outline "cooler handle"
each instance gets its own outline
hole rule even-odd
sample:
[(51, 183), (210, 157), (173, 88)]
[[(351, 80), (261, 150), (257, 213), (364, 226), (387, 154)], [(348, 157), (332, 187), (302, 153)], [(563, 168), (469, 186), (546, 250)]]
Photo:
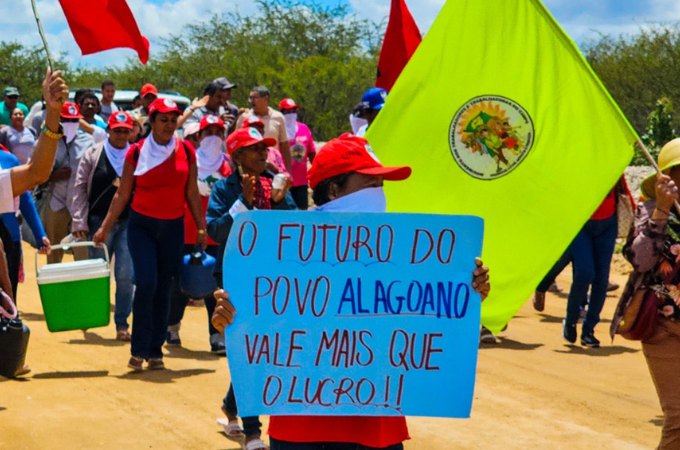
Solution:
[[(53, 250), (57, 249), (58, 250), (68, 251), (70, 249), (76, 247), (90, 247), (103, 248), (105, 255), (105, 259), (108, 267), (110, 265), (108, 248), (105, 243), (97, 244), (92, 241), (83, 241), (79, 242), (75, 242), (66, 244), (62, 244), (52, 245), (51, 248)], [(39, 253), (37, 250), (35, 253), (35, 267), (36, 275), (37, 277), (38, 263), (38, 257)]]

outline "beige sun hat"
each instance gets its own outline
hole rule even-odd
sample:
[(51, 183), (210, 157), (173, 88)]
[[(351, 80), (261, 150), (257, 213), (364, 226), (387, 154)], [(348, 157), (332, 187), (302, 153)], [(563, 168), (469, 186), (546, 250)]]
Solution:
[[(680, 165), (680, 138), (677, 138), (670, 141), (663, 146), (658, 156), (657, 160), (659, 168), (662, 172), (676, 166)], [(642, 181), (641, 186), (641, 191), (644, 196), (649, 199), (655, 198), (655, 193), (656, 173), (653, 173)]]

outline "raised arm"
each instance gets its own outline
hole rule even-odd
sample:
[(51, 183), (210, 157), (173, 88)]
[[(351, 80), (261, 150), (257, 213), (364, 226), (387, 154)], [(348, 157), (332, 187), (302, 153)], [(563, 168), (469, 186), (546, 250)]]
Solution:
[(16, 196), (47, 180), (52, 169), (58, 141), (61, 135), (60, 120), (61, 105), (68, 96), (68, 88), (59, 71), (52, 73), (48, 68), (42, 87), (43, 95), (45, 99), (46, 111), (44, 130), (40, 135), (30, 160), (27, 164), (15, 167), (11, 171), (11, 178), (13, 195)]

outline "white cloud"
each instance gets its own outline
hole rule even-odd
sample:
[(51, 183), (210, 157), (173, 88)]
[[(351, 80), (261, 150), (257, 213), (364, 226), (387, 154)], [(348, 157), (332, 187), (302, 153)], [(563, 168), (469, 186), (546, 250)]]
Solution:
[[(543, 0), (546, 5), (570, 36), (578, 42), (597, 37), (598, 33), (616, 35), (633, 33), (646, 24), (650, 23), (676, 21), (680, 20), (680, 1), (670, 0)], [(181, 32), (187, 25), (201, 22), (214, 14), (237, 10), (245, 15), (254, 13), (256, 6), (250, 2), (239, 3), (228, 0), (127, 0), (143, 33), (150, 39), (152, 56), (160, 50), (162, 39)], [(131, 50), (114, 50), (83, 58), (67, 26), (63, 13), (57, 0), (38, 0), (38, 6), (52, 52), (56, 54), (64, 51), (72, 63), (85, 66), (120, 65), (136, 54)], [(0, 10), (0, 40), (7, 41), (16, 40), (25, 45), (39, 45), (40, 41), (29, 2), (4, 0)], [(407, 0), (408, 5), (422, 33), (426, 33), (446, 0)], [(358, 16), (378, 22), (389, 15), (389, 0), (346, 0)], [(626, 11), (643, 11), (643, 13), (626, 13)]]

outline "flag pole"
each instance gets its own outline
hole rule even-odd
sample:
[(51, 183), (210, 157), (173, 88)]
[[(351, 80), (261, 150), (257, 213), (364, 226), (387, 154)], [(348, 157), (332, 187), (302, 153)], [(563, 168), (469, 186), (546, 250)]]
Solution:
[[(638, 140), (636, 144), (642, 151), (650, 164), (655, 170), (658, 175), (663, 175), (659, 168), (655, 160), (642, 141)], [(680, 203), (676, 200), (674, 204), (676, 211), (680, 212)]]
[(32, 7), (34, 15), (38, 28), (39, 33), (46, 53), (47, 59), (48, 64), (50, 72), (53, 72), (53, 66), (52, 59), (44, 32), (36, 5), (36, 0), (31, 0)]

